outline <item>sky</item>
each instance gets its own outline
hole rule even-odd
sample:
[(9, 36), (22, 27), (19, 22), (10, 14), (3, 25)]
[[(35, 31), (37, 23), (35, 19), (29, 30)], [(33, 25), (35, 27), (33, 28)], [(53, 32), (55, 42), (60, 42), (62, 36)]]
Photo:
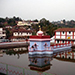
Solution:
[(39, 20), (43, 18), (44, 18), (50, 21), (59, 21), (64, 19), (67, 20), (75, 20), (75, 0), (0, 0), (0, 17), (4, 17), (2, 18), (9, 17), (10, 18), (14, 16), (19, 17), (22, 19), (27, 20), (33, 20), (38, 19)]

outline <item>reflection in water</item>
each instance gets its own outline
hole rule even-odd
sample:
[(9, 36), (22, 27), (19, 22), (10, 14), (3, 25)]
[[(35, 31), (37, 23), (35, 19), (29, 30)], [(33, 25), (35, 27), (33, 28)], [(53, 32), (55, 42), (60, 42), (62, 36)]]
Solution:
[(8, 55), (17, 55), (18, 57), (17, 58), (19, 59), (21, 54), (28, 53), (28, 51), (26, 47), (20, 47), (22, 48), (18, 48), (6, 49), (0, 50), (3, 52), (7, 54)]
[(4, 51), (0, 50), (0, 57), (3, 57), (3, 52)]
[[(27, 54), (28, 53), (28, 50), (24, 49), (23, 47), (21, 48), (4, 49), (2, 50), (1, 48), (0, 52), (2, 54), (4, 53), (5, 56), (5, 53), (6, 53), (6, 59), (10, 64), (7, 64), (6, 62), (2, 62), (2, 61), (0, 61), (0, 73), (3, 73), (7, 75), (33, 75), (34, 74), (34, 75), (40, 75), (41, 72), (33, 71), (33, 70), (29, 70), (23, 67), (23, 68), (22, 67), (18, 67), (24, 63), (20, 63), (18, 66), (14, 64), (14, 65), (11, 64), (10, 61), (13, 63), (16, 62), (17, 64), (22, 61), (21, 61), (16, 62), (16, 60), (15, 61), (13, 61), (12, 57), (14, 55), (14, 57), (16, 57), (15, 55), (19, 56), (17, 58), (23, 61), (25, 60), (25, 63), (28, 60), (19, 57), (21, 57), (21, 54), (25, 55), (24, 54)], [(35, 63), (35, 67), (37, 68), (38, 66), (39, 70), (41, 70), (41, 71), (45, 71), (45, 70), (50, 69), (51, 64), (50, 64), (50, 60), (52, 60), (52, 56), (47, 56), (45, 55), (45, 56), (39, 56), (39, 57), (38, 56), (31, 56), (28, 58), (31, 60), (33, 59), (33, 61), (31, 61)], [(42, 75), (46, 75), (47, 74), (47, 75), (51, 75), (49, 73), (42, 72)], [(7, 56), (9, 59), (7, 59)], [(31, 64), (30, 64), (30, 67), (31, 67)], [(26, 58), (25, 56), (24, 58)], [(5, 60), (3, 59), (3, 61)], [(52, 75), (54, 75), (53, 73)], [(38, 69), (35, 69), (38, 70)], [(39, 63), (37, 64), (37, 63)], [(9, 55), (9, 56), (8, 56)], [(11, 56), (11, 57), (10, 57)], [(23, 57), (23, 56), (22, 56)], [(11, 59), (11, 60), (10, 60)], [(12, 60), (12, 61), (11, 60)], [(14, 65), (15, 65), (15, 66)], [(25, 65), (24, 65), (25, 66)], [(34, 67), (34, 66), (33, 66)]]
[(67, 51), (64, 51), (66, 52), (55, 55), (55, 58), (62, 61), (73, 62), (75, 62), (75, 51), (71, 50)]
[[(32, 74), (37, 75), (41, 75), (41, 73), (36, 71), (34, 71), (20, 67), (16, 66), (10, 65), (3, 63), (0, 62), (0, 73), (3, 73), (3, 75), (34, 75)], [(53, 75), (55, 74), (51, 74), (43, 72), (42, 75)]]
[[(70, 62), (75, 62), (75, 53), (74, 49), (73, 52), (71, 49), (62, 51), (56, 51), (55, 50), (54, 55), (33, 55), (35, 56), (31, 55), (32, 56), (28, 55), (28, 50), (26, 48), (22, 47), (23, 48), (15, 48), (2, 50), (1, 48), (0, 53), (2, 56), (0, 56), (0, 72), (4, 73), (8, 75), (46, 75), (45, 71), (46, 72), (51, 73), (53, 74), (50, 75), (54, 75), (57, 74), (58, 75), (67, 75), (67, 74), (67, 73), (63, 74), (62, 72), (64, 69), (63, 65), (64, 67), (65, 63), (62, 62), (63, 61), (66, 61), (67, 63)], [(73, 63), (73, 66), (71, 64), (66, 64), (68, 66), (71, 65), (70, 66), (70, 68), (73, 69), (71, 68), (75, 65)], [(68, 72), (68, 74), (69, 75), (72, 75), (71, 70), (70, 70), (69, 69), (68, 67), (66, 68), (67, 69), (71, 72), (70, 73), (70, 74)], [(75, 71), (72, 70), (74, 74)], [(54, 61), (53, 59), (54, 56)], [(59, 61), (60, 60), (61, 60), (61, 62)], [(51, 74), (47, 74), (48, 75), (49, 75)], [(61, 70), (60, 68), (61, 66)], [(34, 70), (36, 71), (33, 71)], [(53, 73), (56, 73), (54, 74)]]
[[(7, 75), (33, 75), (34, 74), (34, 75), (55, 75), (55, 74), (45, 73), (45, 72), (43, 72), (42, 73), (37, 71), (29, 70), (29, 69), (26, 69), (18, 66), (14, 66), (15, 65), (5, 64), (5, 63), (0, 62), (0, 73), (3, 73)], [(39, 64), (35, 66), (37, 68), (37, 70), (41, 70), (42, 71), (46, 70), (50, 68), (50, 63), (49, 60), (52, 60), (52, 58), (51, 57), (50, 58), (48, 57), (48, 58), (43, 57), (43, 58), (39, 58), (41, 60), (41, 62), (40, 62), (34, 59), (35, 60), (35, 63), (38, 63), (39, 62), (40, 63), (40, 68), (39, 68)], [(44, 65), (41, 64), (43, 63), (42, 61), (44, 61)], [(30, 67), (32, 67), (30, 66)], [(37, 59), (38, 59), (38, 58)], [(30, 60), (31, 60), (31, 59)], [(44, 59), (44, 60), (43, 59)], [(42, 65), (42, 66), (41, 65)]]
[(33, 55), (35, 56), (30, 56), (29, 54), (29, 60), (30, 62), (29, 66), (31, 70), (41, 71), (42, 72), (47, 70), (50, 69), (51, 65), (52, 67), (51, 61), (53, 58), (50, 54), (49, 56), (47, 55), (40, 55), (42, 56), (38, 55), (40, 56)]

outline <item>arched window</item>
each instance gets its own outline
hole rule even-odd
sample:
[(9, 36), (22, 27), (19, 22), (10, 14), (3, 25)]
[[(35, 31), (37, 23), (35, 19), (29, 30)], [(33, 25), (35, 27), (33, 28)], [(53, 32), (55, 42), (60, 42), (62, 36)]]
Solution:
[(57, 40), (57, 43), (59, 43), (59, 40)]
[(64, 35), (64, 30), (63, 33)]
[(69, 34), (71, 34), (71, 31), (69, 31)]
[(64, 43), (64, 40), (61, 42)]

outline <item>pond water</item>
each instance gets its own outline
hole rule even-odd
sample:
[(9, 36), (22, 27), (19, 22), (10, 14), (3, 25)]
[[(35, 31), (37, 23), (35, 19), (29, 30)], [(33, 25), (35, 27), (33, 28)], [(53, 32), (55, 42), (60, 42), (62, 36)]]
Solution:
[[(30, 56), (28, 53), (27, 48), (23, 47), (20, 47), (20, 48), (0, 49), (0, 73), (4, 73), (10, 75), (34, 75), (32, 74), (37, 75), (47, 75), (46, 73), (50, 73), (48, 75), (75, 75), (75, 54), (74, 49), (64, 50), (59, 52), (58, 50), (58, 52), (54, 52), (54, 54), (52, 55), (40, 55), (42, 56), (38, 55)], [(32, 72), (33, 71), (35, 72)], [(44, 73), (45, 71), (45, 74)]]

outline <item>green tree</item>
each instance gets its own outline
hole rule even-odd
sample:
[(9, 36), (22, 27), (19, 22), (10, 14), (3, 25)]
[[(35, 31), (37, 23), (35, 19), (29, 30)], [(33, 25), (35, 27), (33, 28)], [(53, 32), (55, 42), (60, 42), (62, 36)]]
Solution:
[(6, 36), (7, 40), (11, 35), (12, 37), (12, 34), (11, 29), (6, 29)]

